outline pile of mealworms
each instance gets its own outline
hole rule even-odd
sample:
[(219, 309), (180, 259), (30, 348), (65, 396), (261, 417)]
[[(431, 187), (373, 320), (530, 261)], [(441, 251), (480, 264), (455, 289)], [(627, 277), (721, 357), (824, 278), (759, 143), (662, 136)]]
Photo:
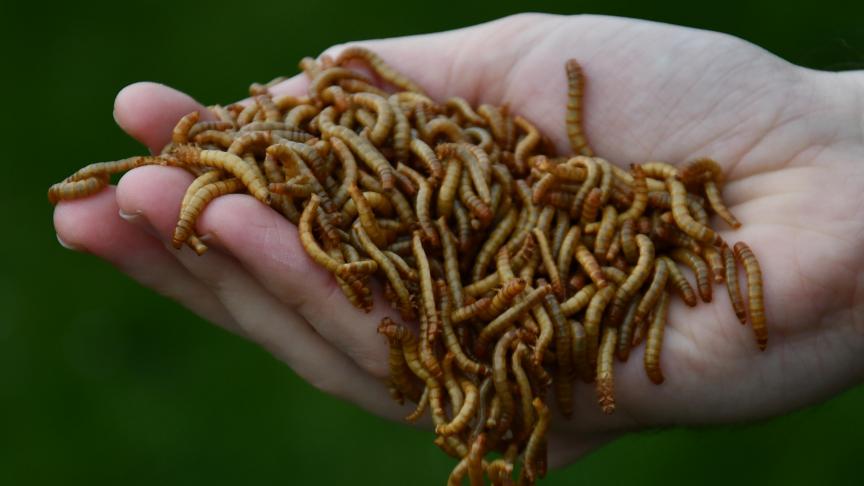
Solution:
[[(150, 164), (180, 167), (196, 175), (184, 196), (172, 242), (178, 248), (187, 245), (200, 254), (208, 250), (196, 232), (196, 221), (207, 203), (223, 194), (246, 192), (297, 224), (302, 246), (314, 262), (330, 271), (352, 305), (368, 312), (373, 305), (371, 279), (376, 279), (403, 322), (385, 317), (376, 330), (389, 341), (390, 392), (397, 401), (418, 404), (407, 420), (416, 421), (428, 411), (435, 426), (435, 444), (458, 461), (447, 484), (460, 484), (467, 475), (471, 484), (531, 484), (546, 474), (549, 388), (562, 416), (573, 414), (573, 382), (595, 383), (599, 405), (606, 414), (614, 412), (614, 360), (626, 361), (632, 349), (645, 342), (644, 369), (651, 382), (664, 381), (660, 358), (670, 299), (677, 294), (689, 306), (712, 300), (712, 283), (725, 283), (737, 318), (751, 323), (759, 349), (765, 349), (767, 338), (759, 264), (745, 242), (727, 245), (708, 222), (713, 213), (734, 229), (741, 225), (720, 200), (723, 175), (717, 162), (704, 158), (675, 165), (651, 161), (623, 169), (593, 154), (581, 128), (584, 76), (577, 61), (567, 61), (568, 99), (565, 124), (574, 155), (559, 156), (531, 122), (503, 107), (482, 104), (475, 108), (458, 96), (437, 102), (371, 51), (352, 46), (335, 58), (305, 59), (299, 65), (309, 79), (307, 96), (272, 96), (270, 89), (282, 79), (252, 85), (248, 101), (189, 113), (178, 122), (163, 153), (89, 165), (49, 189), (50, 202), (87, 196), (107, 186), (111, 174)], [(746, 301), (739, 290), (738, 265), (746, 271)], [(686, 274), (695, 275), (695, 291)]]

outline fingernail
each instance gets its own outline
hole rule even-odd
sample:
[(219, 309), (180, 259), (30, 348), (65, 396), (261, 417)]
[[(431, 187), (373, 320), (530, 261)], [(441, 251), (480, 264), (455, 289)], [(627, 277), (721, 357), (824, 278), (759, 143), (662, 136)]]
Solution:
[(121, 219), (129, 222), (136, 223), (142, 221), (143, 211), (138, 210), (133, 212), (127, 212), (122, 209), (120, 209), (118, 213)]
[(69, 250), (81, 252), (84, 251), (83, 247), (76, 246), (69, 243), (65, 241), (61, 238), (59, 234), (56, 234), (56, 238), (58, 242), (62, 247), (67, 249)]

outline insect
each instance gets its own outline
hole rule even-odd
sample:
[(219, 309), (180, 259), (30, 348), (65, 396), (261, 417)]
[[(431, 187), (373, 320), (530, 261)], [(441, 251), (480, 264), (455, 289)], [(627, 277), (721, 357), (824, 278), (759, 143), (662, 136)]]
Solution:
[(767, 336), (766, 319), (764, 305), (762, 274), (758, 261), (749, 246), (743, 242), (737, 242), (733, 248), (736, 259), (742, 263), (745, 271), (747, 283), (747, 306), (749, 319), (756, 337), (757, 343), (760, 350), (765, 350), (767, 346)]

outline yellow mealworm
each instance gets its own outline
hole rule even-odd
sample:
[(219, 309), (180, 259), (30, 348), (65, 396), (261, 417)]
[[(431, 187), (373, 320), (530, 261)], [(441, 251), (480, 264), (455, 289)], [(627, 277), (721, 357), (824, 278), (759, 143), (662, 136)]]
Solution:
[(194, 111), (183, 116), (175, 126), (172, 132), (172, 143), (177, 144), (184, 144), (188, 142), (190, 137), (189, 133), (193, 125), (194, 125), (198, 122), (200, 115), (199, 111)]
[(675, 221), (679, 228), (685, 233), (700, 242), (714, 245), (718, 245), (723, 241), (718, 234), (708, 227), (698, 222), (693, 218), (688, 210), (687, 205), (686, 189), (682, 183), (674, 178), (670, 177), (665, 180), (671, 197), (671, 207)]
[(590, 191), (596, 186), (599, 175), (599, 170), (595, 161), (591, 158), (587, 157), (578, 156), (570, 159), (566, 163), (577, 167), (582, 166), (586, 171), (585, 181), (574, 197), (570, 212), (571, 218), (581, 214), (582, 210), (582, 206)]
[(632, 219), (624, 221), (621, 225), (620, 235), (622, 251), (628, 263), (635, 263), (638, 257), (638, 250), (635, 242), (636, 224)]
[(328, 87), (336, 84), (343, 79), (357, 79), (366, 80), (367, 78), (360, 73), (352, 70), (340, 67), (331, 67), (333, 68), (324, 69), (314, 75), (310, 81), (307, 90), (309, 97), (313, 100), (320, 100), (322, 97), (322, 92)]
[[(392, 216), (394, 209), (391, 200), (381, 193), (369, 191), (364, 191), (362, 194), (371, 209), (380, 214), (387, 219)], [(353, 199), (349, 199), (344, 205), (342, 211), (345, 218), (352, 219), (358, 215), (358, 211), (357, 206)]]
[(710, 272), (707, 264), (700, 256), (685, 248), (675, 248), (669, 253), (672, 259), (689, 267), (695, 276), (699, 295), (704, 302), (711, 302), (712, 298), (712, 290), (711, 285)]
[(596, 362), (597, 358), (601, 319), (607, 306), (612, 300), (615, 294), (615, 286), (609, 286), (601, 289), (593, 295), (589, 303), (585, 313), (584, 324), (586, 334), (587, 348), (587, 353), (589, 364), (593, 367)]
[(618, 334), (617, 329), (613, 327), (606, 327), (604, 330), (597, 363), (597, 369), (596, 388), (599, 404), (603, 413), (608, 414), (613, 413), (615, 409), (614, 386), (614, 375), (613, 371), (614, 361), (614, 356)]
[(194, 143), (202, 146), (208, 144), (214, 145), (226, 151), (233, 143), (236, 135), (232, 132), (224, 132), (212, 130), (207, 130), (196, 134), (193, 138)]
[(386, 246), (387, 242), (387, 238), (377, 219), (374, 214), (372, 207), (363, 194), (355, 184), (348, 187), (349, 194), (356, 207), (359, 222), (376, 246), (381, 247)]
[(444, 106), (460, 117), (469, 124), (478, 125), (484, 125), (486, 120), (477, 114), (468, 102), (468, 101), (460, 97), (451, 97), (444, 101)]
[(537, 421), (535, 426), (532, 431), (524, 451), (524, 464), (525, 474), (529, 482), (532, 483), (539, 477), (543, 476), (538, 469), (538, 462), (545, 462), (546, 459), (540, 457), (549, 423), (549, 414), (548, 409), (541, 399), (538, 397), (532, 401), (537, 417)]
[(444, 173), (442, 165), (433, 149), (423, 141), (415, 138), (411, 140), (409, 146), (410, 152), (414, 154), (424, 167), (429, 174), (430, 184), (435, 185), (444, 177)]
[(594, 284), (588, 284), (583, 287), (575, 294), (560, 305), (565, 316), (572, 316), (587, 306), (595, 295), (597, 288)]
[(453, 305), (458, 308), (464, 305), (464, 294), (462, 286), (455, 238), (447, 227), (446, 220), (442, 217), (437, 220), (436, 224), (441, 240), (442, 251), (444, 259), (444, 269), (448, 290), (451, 296)]
[(719, 216), (734, 229), (741, 227), (741, 223), (731, 212), (722, 201), (719, 188), (716, 182), (712, 181), (707, 181), (705, 184), (705, 193), (711, 207), (714, 211)]
[(464, 133), (460, 126), (451, 120), (443, 117), (436, 117), (426, 123), (424, 140), (430, 143), (436, 142), (440, 139), (455, 143), (464, 143), (468, 141), (468, 137)]
[(618, 342), (617, 340), (616, 351), (619, 360), (626, 362), (628, 358), (631, 349), (636, 327), (640, 325), (640, 322), (636, 320), (636, 312), (642, 301), (643, 297), (637, 294), (631, 302), (626, 314), (619, 327)]
[(652, 281), (649, 287), (645, 292), (635, 311), (634, 319), (637, 323), (641, 323), (648, 317), (648, 313), (653, 309), (661, 294), (665, 288), (670, 275), (668, 262), (665, 257), (660, 257), (655, 261), (654, 270)]
[(137, 156), (115, 161), (105, 162), (99, 162), (90, 164), (77, 171), (63, 182), (72, 182), (90, 178), (106, 178), (106, 183), (108, 175), (127, 171), (145, 165), (157, 165), (164, 164), (166, 160), (161, 157), (151, 156)]
[(737, 242), (733, 249), (736, 260), (741, 262), (745, 271), (747, 283), (747, 299), (749, 319), (752, 325), (759, 349), (764, 351), (766, 349), (768, 340), (763, 295), (762, 273), (757, 259), (747, 244), (743, 242)]
[(291, 129), (300, 129), (305, 121), (310, 120), (320, 112), (319, 108), (311, 104), (301, 104), (292, 108), (285, 116), (283, 121), (286, 128)]
[(624, 315), (627, 303), (639, 289), (648, 277), (654, 264), (655, 251), (654, 246), (650, 239), (644, 235), (637, 235), (636, 240), (639, 251), (639, 256), (636, 265), (623, 283), (618, 287), (609, 312), (608, 319), (611, 325), (616, 326), (619, 324)]
[(627, 220), (634, 220), (639, 218), (644, 212), (648, 203), (648, 188), (645, 174), (640, 165), (631, 165), (631, 171), (633, 175), (633, 181), (632, 185), (633, 199), (629, 208), (618, 216), (618, 222), (621, 223)]
[(421, 307), (429, 323), (429, 336), (435, 336), (440, 332), (438, 314), (436, 308), (436, 302), (434, 296), (434, 291), (429, 263), (419, 232), (415, 232), (412, 239), (412, 247), (413, 255), (417, 263), (418, 273), (420, 277), (421, 295)]
[(494, 347), (492, 362), (493, 363), (492, 380), (497, 396), (500, 401), (501, 412), (496, 425), (497, 431), (502, 431), (506, 430), (515, 415), (516, 408), (514, 399), (508, 378), (507, 365), (507, 353), (516, 336), (516, 329), (511, 329), (502, 335)]
[(721, 252), (716, 248), (707, 245), (703, 250), (703, 255), (709, 267), (714, 280), (717, 283), (722, 283), (725, 279), (725, 274), (724, 261)]
[(388, 97), (388, 103), (394, 116), (393, 137), (393, 147), (396, 155), (396, 159), (402, 161), (407, 160), (408, 156), (409, 144), (412, 138), (411, 133), (411, 127), (406, 115), (399, 105), (398, 101), (394, 96)]
[(408, 91), (423, 94), (424, 92), (421, 87), (394, 69), (375, 53), (365, 48), (356, 46), (352, 46), (341, 51), (335, 63), (341, 66), (352, 60), (358, 60), (362, 61), (384, 81), (404, 91)]
[(425, 239), (432, 247), (436, 247), (440, 246), (440, 239), (432, 220), (431, 211), (431, 201), (433, 194), (432, 189), (426, 178), (411, 168), (400, 163), (397, 167), (397, 171), (406, 174), (418, 187), (417, 196), (415, 202), (415, 213)]
[(266, 180), (257, 165), (251, 165), (235, 155), (225, 152), (210, 150), (200, 150), (187, 146), (176, 146), (172, 154), (182, 162), (191, 165), (218, 168), (230, 173), (242, 181), (247, 190), (257, 199), (267, 205), (270, 205), (270, 195), (266, 184)]
[(348, 189), (350, 185), (356, 184), (358, 168), (354, 156), (345, 144), (337, 137), (331, 137), (330, 141), (332, 149), (342, 166), (343, 172), (342, 180), (338, 190), (332, 199), (333, 203), (336, 207), (341, 207), (349, 197)]
[[(611, 242), (605, 256), (605, 260), (608, 262), (618, 259), (621, 249), (621, 244), (620, 233), (614, 233), (612, 237)], [(626, 258), (624, 261), (626, 262)]]
[(586, 246), (581, 244), (576, 247), (575, 256), (582, 268), (588, 275), (598, 288), (602, 288), (607, 287), (608, 283), (599, 264), (590, 251)]
[(679, 173), (678, 168), (665, 162), (655, 161), (651, 161), (640, 164), (646, 176), (647, 177), (662, 180), (670, 178), (679, 178)]
[(384, 97), (389, 96), (387, 92), (371, 84), (367, 81), (360, 79), (344, 78), (339, 80), (338, 84), (346, 91), (350, 93), (366, 92), (376, 94)]
[(454, 410), (454, 418), (448, 423), (437, 426), (435, 432), (439, 435), (453, 435), (458, 434), (466, 428), (475, 414), (478, 406), (478, 389), (474, 384), (467, 380), (462, 379), (460, 384), (464, 393), (464, 401), (459, 408), (454, 405), (454, 409), (458, 409), (458, 413)]
[(51, 204), (56, 204), (62, 200), (68, 200), (82, 198), (97, 193), (106, 187), (109, 181), (107, 176), (96, 176), (83, 179), (58, 183), (51, 186), (48, 191), (48, 199)]
[(326, 137), (338, 137), (356, 154), (363, 160), (369, 168), (376, 172), (380, 179), (384, 189), (389, 189), (393, 188), (393, 167), (381, 154), (373, 145), (352, 131), (344, 127), (336, 125), (333, 121), (334, 112), (332, 107), (328, 107), (319, 114), (318, 118), (321, 131)]
[(476, 315), (486, 321), (491, 321), (506, 310), (516, 298), (519, 295), (526, 289), (526, 282), (518, 278), (514, 278), (502, 286), (491, 299), (489, 305), (480, 309)]
[(463, 170), (459, 183), (458, 193), (460, 202), (470, 211), (471, 215), (478, 219), (478, 221), (482, 221), (484, 226), (490, 222), (494, 216), (488, 205), (482, 201), (474, 191), (470, 182), (471, 178), (467, 172)]
[(546, 173), (532, 186), (532, 201), (536, 204), (540, 204), (545, 200), (547, 195), (556, 185), (558, 181), (555, 175), (550, 173)]
[(601, 205), (601, 190), (595, 187), (591, 189), (584, 201), (581, 212), (580, 223), (584, 226), (595, 221)]
[(644, 355), (644, 367), (649, 378), (656, 384), (660, 384), (665, 380), (660, 365), (660, 354), (663, 342), (664, 329), (666, 324), (669, 302), (669, 293), (664, 291), (661, 295), (657, 304), (647, 332), (646, 341), (646, 347)]
[(570, 328), (572, 357), (571, 357), (575, 371), (576, 376), (583, 381), (587, 383), (593, 381), (594, 375), (588, 363), (586, 335), (584, 328), (580, 322), (573, 320), (568, 320)]
[(570, 325), (563, 313), (557, 300), (551, 294), (544, 297), (544, 306), (552, 321), (554, 328), (554, 337), (558, 374), (554, 384), (555, 395), (561, 413), (566, 417), (571, 416), (573, 411), (573, 392), (571, 380), (573, 373), (571, 331)]
[(533, 228), (532, 234), (538, 246), (543, 264), (552, 286), (553, 293), (560, 298), (564, 299), (564, 285), (558, 272), (558, 268), (553, 258), (546, 235), (538, 228)]
[(341, 264), (324, 252), (315, 240), (312, 228), (312, 223), (316, 217), (317, 211), (320, 204), (320, 199), (316, 194), (312, 194), (301, 215), (299, 223), (299, 232), (302, 246), (313, 261), (335, 274)]
[(175, 248), (179, 249), (195, 229), (195, 222), (208, 203), (221, 195), (239, 191), (243, 186), (239, 179), (233, 178), (222, 181), (217, 180), (222, 176), (221, 171), (211, 171), (203, 174), (193, 181), (183, 198), (183, 203), (180, 208), (180, 216), (171, 241)]
[(401, 277), (397, 268), (384, 253), (378, 247), (360, 224), (355, 224), (353, 227), (354, 234), (363, 251), (373, 260), (377, 263), (379, 267), (393, 288), (398, 298), (400, 303), (399, 307), (400, 313), (405, 320), (413, 318), (414, 314), (410, 295), (404, 281)]
[[(487, 205), (491, 203), (491, 196), (489, 190), (489, 186), (484, 171), (482, 158), (486, 155), (480, 150), (476, 151), (472, 150), (475, 146), (465, 143), (444, 143), (436, 146), (436, 153), (441, 159), (452, 157), (460, 159), (467, 170), (474, 188), (478, 196), (483, 203)], [(488, 167), (488, 158), (485, 159), (486, 164)], [(481, 158), (477, 158), (479, 154)]]
[(477, 316), (477, 315), (491, 304), (492, 299), (488, 297), (485, 297), (453, 310), (450, 318), (455, 325), (473, 318)]
[(525, 431), (532, 430), (534, 421), (533, 410), (531, 403), (533, 399), (533, 394), (530, 381), (526, 372), (523, 366), (523, 361), (529, 358), (528, 349), (525, 344), (519, 342), (511, 357), (511, 368), (518, 388), (520, 401), (522, 412), (522, 425)]
[(375, 146), (382, 145), (389, 136), (395, 123), (395, 116), (386, 98), (372, 93), (356, 93), (351, 96), (351, 103), (374, 111), (376, 114), (375, 124), (370, 133), (370, 140)]
[(742, 325), (746, 323), (747, 316), (743, 298), (740, 290), (738, 278), (737, 264), (734, 253), (731, 248), (724, 244), (722, 248), (722, 254), (724, 262), (725, 272), (725, 279), (727, 288), (734, 311)]
[(484, 354), (488, 343), (511, 327), (516, 320), (540, 303), (545, 295), (551, 291), (550, 285), (543, 285), (531, 291), (519, 302), (509, 308), (484, 327), (478, 336), (475, 347), (479, 354)]
[(227, 119), (229, 120), (211, 121), (200, 121), (195, 123), (189, 130), (186, 135), (186, 142), (172, 142), (175, 143), (187, 143), (190, 139), (193, 140), (199, 134), (206, 131), (211, 131), (222, 132), (228, 130), (233, 130), (234, 126), (233, 120)]
[(513, 121), (519, 128), (525, 132), (525, 136), (517, 143), (514, 153), (516, 164), (523, 166), (527, 164), (527, 159), (531, 152), (535, 150), (541, 139), (540, 134), (534, 125), (524, 118), (520, 116), (516, 116)]
[[(406, 364), (401, 341), (393, 335), (387, 336), (389, 344), (388, 362), (390, 375), (389, 379), (400, 393), (414, 402), (419, 402), (421, 398), (419, 389), (410, 376), (410, 370)], [(390, 318), (386, 317), (382, 319), (378, 329), (379, 334), (388, 326), (394, 326), (395, 324)]]
[[(440, 363), (443, 373), (443, 380), (450, 402), (452, 415), (456, 415), (461, 410), (465, 398), (459, 382), (456, 378), (453, 367), (454, 353), (447, 351)], [(450, 434), (439, 434), (442, 435), (452, 435)], [(438, 428), (436, 426), (436, 434)]]
[(697, 297), (695, 292), (692, 287), (675, 262), (670, 258), (666, 256), (663, 256), (658, 259), (662, 259), (666, 264), (667, 269), (669, 273), (669, 281), (679, 294), (687, 305), (691, 307), (697, 305)]
[(595, 242), (594, 253), (596, 258), (603, 260), (607, 260), (607, 252), (609, 251), (615, 232), (618, 213), (614, 206), (608, 205), (604, 207)]
[(493, 136), (493, 139), (499, 143), (503, 143), (506, 139), (506, 131), (505, 122), (500, 109), (494, 106), (487, 104), (480, 104), (476, 111), (481, 117), (483, 117)]
[(488, 368), (483, 364), (473, 360), (466, 355), (459, 340), (454, 331), (451, 319), (452, 305), (450, 298), (447, 293), (442, 289), (439, 281), (437, 284), (439, 292), (439, 299), (441, 310), (441, 324), (444, 343), (448, 351), (452, 352), (457, 366), (466, 373), (478, 375), (487, 375), (489, 372)]
[(568, 85), (568, 99), (565, 123), (571, 147), (573, 152), (579, 154), (592, 157), (593, 153), (584, 134), (582, 120), (582, 113), (583, 95), (585, 78), (581, 67), (575, 59), (570, 59), (566, 61), (565, 68)]
[(562, 280), (567, 280), (569, 271), (575, 251), (574, 246), (578, 243), (581, 236), (581, 231), (578, 225), (573, 225), (567, 232), (561, 244), (557, 259), (558, 271)]

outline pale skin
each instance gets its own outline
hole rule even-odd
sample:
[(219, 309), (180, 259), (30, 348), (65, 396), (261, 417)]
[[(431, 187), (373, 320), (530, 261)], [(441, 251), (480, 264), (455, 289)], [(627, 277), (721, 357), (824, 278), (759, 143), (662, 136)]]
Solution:
[[(744, 227), (733, 232), (719, 219), (713, 222), (727, 242), (747, 241), (762, 265), (769, 334), (768, 350), (760, 353), (750, 328), (739, 325), (723, 286), (714, 286), (714, 302), (691, 309), (673, 298), (660, 364), (667, 381), (656, 387), (644, 376), (642, 346), (634, 351), (626, 364), (615, 363), (617, 411), (611, 417), (601, 415), (593, 389), (580, 383), (575, 386), (575, 414), (568, 422), (555, 415), (550, 430), (549, 465), (560, 466), (623, 434), (647, 427), (736, 423), (776, 416), (825, 400), (863, 381), (864, 369), (864, 73), (823, 73), (794, 66), (751, 44), (727, 35), (635, 20), (584, 16), (527, 15), (515, 16), (463, 30), (406, 38), (361, 42), (425, 88), (436, 100), (458, 94), (473, 103), (504, 104), (536, 124), (563, 151), (569, 151), (564, 125), (565, 93), (564, 62), (570, 57), (580, 60), (587, 76), (584, 118), (589, 142), (598, 154), (622, 167), (653, 159), (679, 164), (700, 156), (714, 157), (728, 176), (722, 195)], [(184, 190), (194, 177), (179, 169), (153, 166), (132, 170), (117, 185), (86, 199), (59, 203), (53, 217), (56, 230), (64, 245), (105, 258), (141, 283), (185, 305), (208, 320), (264, 346), (314, 386), (382, 416), (398, 420), (411, 410), (393, 403), (382, 380), (387, 374), (387, 344), (375, 330), (382, 316), (398, 317), (378, 295), (372, 313), (364, 314), (350, 306), (331, 277), (304, 254), (294, 225), (248, 195), (228, 195), (211, 202), (196, 226), (212, 250), (202, 257), (169, 245)], [(156, 152), (170, 140), (172, 127), (181, 116), (202, 107), (189, 96), (162, 85), (139, 82), (118, 93), (114, 118), (125, 131)], [(275, 93), (303, 94), (307, 81), (300, 75), (276, 87)]]

